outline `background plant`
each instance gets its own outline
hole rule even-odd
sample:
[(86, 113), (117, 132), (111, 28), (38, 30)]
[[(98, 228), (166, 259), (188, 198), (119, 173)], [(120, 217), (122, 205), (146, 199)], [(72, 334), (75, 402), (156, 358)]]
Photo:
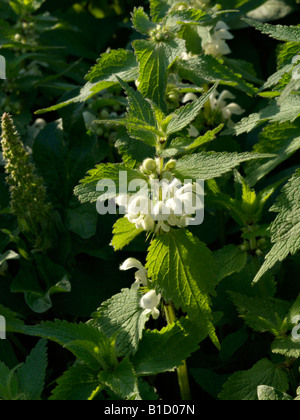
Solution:
[[(75, 36), (78, 30), (85, 33), (89, 48), (87, 25), (100, 18), (105, 23), (127, 21), (128, 43), (113, 41), (108, 44), (119, 48), (105, 51), (88, 72), (94, 56), (86, 54), (71, 41), (69, 49), (55, 48), (51, 53), (60, 54), (65, 67), (59, 69), (51, 64), (50, 53), (36, 65), (47, 68), (51, 97), (40, 75), (35, 74), (37, 99), (2, 111), (11, 111), (24, 141), (22, 152), (34, 162), (36, 172), (42, 179), (51, 207), (49, 245), (40, 248), (26, 233), (12, 205), (13, 199), (5, 182), (7, 174), (2, 173), (1, 186), (2, 259), (1, 312), (7, 319), (9, 340), (1, 343), (1, 399), (52, 399), (152, 399), (173, 397), (213, 399), (295, 399), (299, 383), (299, 344), (291, 339), (292, 319), (299, 313), (297, 274), (299, 266), (299, 200), (298, 79), (294, 77), (298, 62), (293, 58), (299, 54), (298, 6), (293, 2), (283, 2), (269, 9), (268, 2), (247, 2), (239, 9), (235, 1), (213, 2), (167, 2), (153, 0), (143, 8), (121, 3), (112, 8), (101, 2), (88, 2), (56, 12), (45, 3), (25, 11), (23, 2), (5, 2), (6, 21), (14, 20), (18, 30), (24, 15), (33, 33), (20, 34), (31, 54), (49, 46), (43, 36), (49, 31), (55, 34), (50, 46), (62, 46), (67, 32)], [(128, 180), (139, 178), (148, 181), (153, 178), (204, 179), (206, 183), (205, 222), (197, 227), (169, 226), (169, 231), (162, 230), (156, 219), (139, 226), (117, 215), (96, 216), (95, 202), (114, 198), (109, 192), (100, 196), (95, 187), (107, 178), (118, 181), (119, 170), (127, 171)], [(36, 342), (36, 336), (48, 340), (49, 374), (53, 364), (51, 353), (62, 357), (49, 378), (42, 372), (35, 393), (30, 388), (30, 364), (40, 357), (46, 365), (45, 341)], [(20, 56), (26, 73), (34, 57), (21, 49), (18, 33), (4, 32), (4, 46), (15, 61)], [(45, 119), (37, 130), (32, 131), (32, 112), (37, 110)], [(169, 376), (178, 373), (179, 385), (169, 386)], [(39, 32), (39, 19), (47, 23), (47, 31)], [(262, 14), (266, 21), (283, 19), (272, 24), (257, 21)], [(86, 72), (86, 84), (81, 87), (81, 77)], [(137, 269), (134, 286), (131, 267)], [(23, 368), (15, 367), (27, 357)], [(262, 43), (266, 46), (261, 52), (256, 46)], [(105, 45), (96, 46), (95, 56)], [(51, 14), (43, 17), (43, 8)], [(266, 50), (271, 52), (266, 63)]]

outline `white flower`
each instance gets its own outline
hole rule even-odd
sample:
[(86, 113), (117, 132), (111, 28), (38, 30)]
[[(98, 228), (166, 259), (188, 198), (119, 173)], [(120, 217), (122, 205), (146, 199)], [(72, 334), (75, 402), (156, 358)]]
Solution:
[[(132, 197), (126, 194), (122, 194), (117, 197), (116, 202), (119, 206), (123, 206), (126, 212), (125, 217), (139, 229), (156, 232), (160, 230), (165, 232), (169, 232), (171, 227), (186, 227), (194, 214), (199, 210), (203, 210), (203, 199), (204, 193), (195, 183), (188, 183), (184, 185), (177, 179), (173, 177), (171, 172), (166, 171), (170, 176), (164, 178), (160, 181), (157, 179), (149, 179), (149, 190), (141, 190)], [(175, 162), (170, 161), (170, 167), (174, 166)], [(168, 162), (165, 166), (168, 170)]]
[(213, 35), (211, 36), (211, 40), (203, 44), (202, 46), (204, 50), (205, 54), (209, 54), (216, 57), (229, 54), (231, 53), (231, 51), (227, 44), (225, 40), (229, 40), (233, 39), (233, 35), (228, 31), (229, 27), (222, 21), (219, 21), (215, 27)]
[(148, 282), (147, 272), (141, 262), (134, 258), (128, 258), (128, 259), (124, 261), (122, 265), (120, 266), (120, 270), (125, 271), (133, 268), (137, 268), (139, 270), (135, 272), (135, 277), (136, 281), (132, 284), (132, 289), (138, 290), (141, 285), (145, 287), (147, 286)]
[(245, 112), (239, 105), (233, 102), (227, 104), (226, 99), (232, 100), (236, 98), (229, 91), (225, 90), (219, 95), (218, 91), (214, 91), (209, 97), (210, 105), (212, 110), (221, 112), (224, 121), (228, 121), (227, 125), (232, 127), (233, 123), (231, 119), (232, 115), (240, 115)]
[(148, 292), (141, 298), (140, 305), (143, 310), (144, 308), (144, 314), (148, 314), (151, 313), (152, 317), (155, 319), (159, 318), (160, 312), (157, 308), (160, 302), (161, 298), (161, 294), (156, 294), (155, 290), (152, 290)]

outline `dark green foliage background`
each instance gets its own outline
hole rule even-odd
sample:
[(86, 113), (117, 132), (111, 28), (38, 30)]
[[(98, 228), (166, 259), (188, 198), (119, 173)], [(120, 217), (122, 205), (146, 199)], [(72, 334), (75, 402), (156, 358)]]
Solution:
[[(0, 278), (0, 304), (18, 313), (28, 325), (59, 319), (71, 322), (86, 322), (101, 303), (132, 284), (132, 273), (119, 271), (119, 266), (127, 257), (135, 257), (144, 262), (147, 248), (144, 238), (139, 237), (121, 252), (114, 252), (110, 244), (113, 225), (117, 219), (116, 215), (96, 216), (94, 204), (80, 204), (73, 194), (74, 188), (90, 169), (100, 162), (117, 162), (121, 160), (112, 143), (86, 128), (82, 114), (85, 104), (79, 103), (42, 115), (48, 125), (33, 140), (28, 129), (38, 117), (33, 113), (74, 96), (85, 83), (84, 76), (107, 48), (128, 48), (132, 40), (139, 36), (132, 28), (129, 16), (135, 6), (143, 5), (148, 11), (148, 2), (127, 0), (89, 0), (75, 2), (71, 0), (47, 0), (37, 13), (48, 12), (60, 23), (55, 29), (40, 32), (38, 54), (47, 54), (40, 60), (47, 63), (39, 77), (15, 78), (17, 90), (11, 94), (11, 102), (19, 102), (19, 109), (11, 114), (26, 146), (32, 151), (32, 158), (39, 173), (44, 179), (49, 201), (53, 204), (56, 227), (52, 239), (54, 246), (45, 257), (29, 261), (24, 258), (8, 261), (8, 270)], [(209, 340), (204, 341), (188, 361), (193, 397), (198, 400), (217, 400), (224, 383), (234, 372), (250, 369), (257, 361), (271, 356), (270, 345), (274, 339), (269, 333), (261, 334), (250, 329), (239, 316), (230, 294), (232, 292), (257, 296), (258, 285), (252, 288), (251, 283), (257, 272), (249, 255), (248, 262), (244, 270), (225, 278), (217, 288), (217, 296), (213, 298), (213, 311), (225, 314), (216, 329), (223, 349), (218, 351)], [(253, 28), (240, 29), (230, 45), (233, 52), (230, 57), (251, 62), (258, 78), (264, 81), (276, 71), (276, 54), (279, 42), (261, 34)], [(208, 202), (204, 224), (190, 230), (214, 252), (228, 244), (241, 245), (240, 229), (225, 208), (217, 208)], [(9, 249), (30, 253), (30, 245), (26, 238), (18, 235), (16, 218), (4, 210), (9, 207), (9, 192), (5, 180), (4, 168), (0, 166), (0, 254)], [(300, 253), (284, 261), (275, 273), (277, 288), (271, 275), (263, 280), (263, 286), (268, 288), (267, 294), (293, 303), (299, 292)], [(0, 340), (0, 360), (12, 369), (26, 358), (39, 340), (22, 334), (8, 333), (8, 340)], [(48, 342), (47, 382), (41, 397), (46, 400), (55, 386), (54, 382), (75, 359), (70, 353), (57, 344)], [(73, 288), (70, 293), (58, 293), (51, 296), (52, 306), (44, 313), (35, 313), (26, 302), (26, 296), (34, 291), (42, 294), (59, 281), (66, 274)], [(234, 152), (250, 151), (257, 142), (261, 127), (235, 138), (229, 137), (211, 143), (208, 150)], [(299, 165), (299, 151), (259, 183), (260, 188), (283, 178), (288, 179)], [(165, 399), (179, 397), (174, 373), (158, 374), (153, 380), (159, 395)], [(236, 91), (239, 105), (246, 109), (248, 115), (265, 107), (269, 100), (257, 96), (251, 97)], [(287, 25), (298, 25), (300, 16), (299, 5), (293, 2), (294, 11), (287, 16), (272, 23)], [(16, 19), (5, 1), (0, 3), (0, 18), (11, 24)], [(6, 47), (0, 51), (8, 60), (8, 78), (17, 58), (13, 48)], [(271, 197), (264, 211), (261, 223), (271, 223), (275, 215), (267, 211), (275, 201), (278, 192)], [(294, 384), (289, 391), (295, 394), (295, 384), (299, 384), (298, 362), (293, 366)], [(228, 194), (234, 194), (232, 183), (226, 183), (231, 175), (226, 175), (221, 183)], [(154, 327), (163, 327), (163, 321), (151, 321)], [(229, 1), (220, 2), (230, 9), (233, 2)], [(62, 118), (63, 126), (58, 126), (57, 119)], [(121, 89), (115, 89), (116, 96), (121, 93)], [(19, 242), (13, 239), (14, 235), (19, 238)], [(6, 107), (0, 108), (1, 115)]]

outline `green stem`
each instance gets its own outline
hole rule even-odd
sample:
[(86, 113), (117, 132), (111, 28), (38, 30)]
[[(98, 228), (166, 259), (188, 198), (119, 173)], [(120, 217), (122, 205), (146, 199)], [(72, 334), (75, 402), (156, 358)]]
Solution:
[[(181, 396), (182, 401), (192, 400), (189, 380), (187, 366), (186, 361), (183, 361), (183, 365), (179, 367), (178, 366), (177, 373), (180, 390)], [(166, 304), (165, 307), (165, 313), (167, 321), (169, 325), (175, 322), (176, 320), (176, 316), (174, 308), (172, 304)]]

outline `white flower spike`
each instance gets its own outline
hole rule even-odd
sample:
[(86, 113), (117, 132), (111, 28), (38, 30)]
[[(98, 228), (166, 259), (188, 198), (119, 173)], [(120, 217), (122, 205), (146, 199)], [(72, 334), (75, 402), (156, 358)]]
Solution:
[(137, 268), (139, 270), (135, 272), (135, 277), (136, 281), (132, 284), (132, 289), (138, 290), (141, 285), (145, 287), (147, 286), (148, 282), (147, 272), (141, 262), (134, 258), (128, 258), (128, 259), (124, 261), (122, 265), (120, 266), (120, 270), (125, 271), (133, 268)]
[(157, 308), (160, 302), (161, 298), (161, 294), (156, 294), (155, 290), (152, 290), (148, 292), (141, 298), (140, 305), (143, 310), (144, 308), (144, 314), (151, 314), (154, 319), (158, 318), (160, 314), (160, 312)]
[(245, 111), (239, 105), (233, 102), (227, 104), (226, 99), (232, 100), (236, 98), (229, 91), (225, 90), (220, 93), (216, 91), (211, 94), (209, 99), (210, 103), (211, 109), (215, 111), (219, 111), (222, 115), (224, 121), (227, 121), (227, 126), (230, 127), (235, 124), (231, 119), (232, 115), (242, 115)]
[(216, 57), (230, 54), (231, 51), (226, 42), (226, 40), (230, 40), (234, 38), (232, 34), (228, 31), (229, 28), (224, 21), (219, 21), (214, 29), (214, 32), (212, 36), (210, 41), (203, 44), (203, 47), (205, 54), (209, 54)]

